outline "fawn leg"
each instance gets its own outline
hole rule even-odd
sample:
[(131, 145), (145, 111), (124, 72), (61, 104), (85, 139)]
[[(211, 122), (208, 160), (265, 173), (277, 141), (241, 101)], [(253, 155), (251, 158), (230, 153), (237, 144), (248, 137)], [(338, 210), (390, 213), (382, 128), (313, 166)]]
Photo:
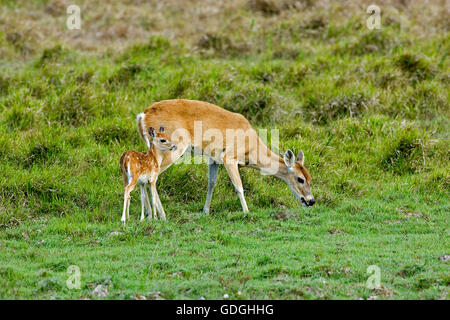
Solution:
[(141, 214), (140, 221), (144, 220), (146, 212), (147, 214), (151, 211), (148, 208), (147, 204), (148, 202), (145, 186), (142, 182), (138, 185), (140, 186), (141, 200)]
[(145, 186), (144, 184), (143, 190), (145, 197), (146, 214), (149, 219), (153, 218), (152, 217), (152, 209), (149, 201), (149, 197)]
[(128, 216), (129, 219), (129, 215), (130, 197), (131, 199), (130, 194), (134, 189), (136, 184), (132, 184), (132, 183), (125, 187), (124, 198), (124, 204), (123, 213), (121, 218), (121, 222), (125, 223)]

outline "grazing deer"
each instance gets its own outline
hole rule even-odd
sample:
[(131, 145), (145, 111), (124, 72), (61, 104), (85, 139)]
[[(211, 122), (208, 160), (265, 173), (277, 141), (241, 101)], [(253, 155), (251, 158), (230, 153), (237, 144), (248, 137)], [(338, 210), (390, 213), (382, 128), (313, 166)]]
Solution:
[(121, 220), (124, 224), (129, 216), (130, 194), (134, 189), (137, 183), (139, 183), (141, 194), (141, 221), (145, 218), (145, 211), (151, 220), (151, 210), (145, 185), (150, 182), (151, 188), (153, 214), (153, 218), (157, 218), (156, 213), (156, 209), (158, 210), (160, 219), (165, 220), (165, 213), (158, 195), (156, 187), (156, 183), (158, 176), (161, 172), (160, 165), (166, 151), (173, 151), (177, 150), (177, 146), (171, 143), (162, 125), (157, 133), (153, 127), (148, 127), (148, 134), (150, 138), (151, 144), (149, 151), (144, 153), (132, 150), (124, 153), (120, 159), (120, 164), (123, 176), (123, 180), (125, 189), (124, 194), (124, 206)]
[[(151, 144), (147, 128), (163, 123), (167, 133), (178, 147), (177, 151), (165, 154), (160, 165), (160, 171), (163, 172), (189, 148), (209, 157), (209, 174), (208, 191), (203, 211), (208, 214), (218, 172), (218, 164), (224, 165), (238, 195), (244, 212), (249, 212), (244, 196), (242, 184), (238, 168), (242, 166), (249, 166), (260, 170), (262, 174), (274, 175), (287, 183), (293, 193), (303, 206), (312, 206), (315, 202), (310, 188), (311, 178), (307, 170), (304, 166), (304, 155), (301, 150), (296, 157), (291, 150), (287, 150), (282, 157), (272, 152), (262, 141), (247, 119), (240, 114), (231, 112), (210, 103), (192, 100), (178, 99), (158, 102), (153, 104), (137, 117), (138, 131), (149, 148)], [(198, 134), (198, 126), (204, 134)]]

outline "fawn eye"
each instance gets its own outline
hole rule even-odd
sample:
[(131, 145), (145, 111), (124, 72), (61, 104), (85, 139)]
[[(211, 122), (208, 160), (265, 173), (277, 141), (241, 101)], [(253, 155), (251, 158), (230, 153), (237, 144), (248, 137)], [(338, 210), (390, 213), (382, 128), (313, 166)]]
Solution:
[(161, 143), (165, 143), (167, 141), (165, 139), (161, 139), (160, 141)]
[(304, 179), (303, 179), (299, 177), (297, 177), (297, 181), (301, 184), (303, 184), (304, 183)]

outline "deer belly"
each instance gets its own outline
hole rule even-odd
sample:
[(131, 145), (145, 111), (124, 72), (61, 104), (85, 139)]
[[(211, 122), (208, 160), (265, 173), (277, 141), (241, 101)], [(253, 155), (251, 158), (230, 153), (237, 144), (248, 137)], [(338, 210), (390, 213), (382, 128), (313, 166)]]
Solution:
[(139, 177), (138, 182), (143, 184), (150, 183), (151, 183), (153, 179), (152, 178), (150, 174), (144, 174), (140, 176)]
[(207, 147), (203, 149), (192, 146), (191, 147), (190, 151), (195, 155), (200, 155), (208, 157), (212, 159), (217, 163), (223, 164), (223, 158), (225, 153), (224, 150), (220, 149), (216, 149)]

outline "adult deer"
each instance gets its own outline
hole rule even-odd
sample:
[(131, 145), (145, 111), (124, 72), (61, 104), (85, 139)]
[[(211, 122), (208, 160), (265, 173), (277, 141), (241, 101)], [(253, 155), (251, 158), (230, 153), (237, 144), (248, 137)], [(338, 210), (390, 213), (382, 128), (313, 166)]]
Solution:
[(137, 117), (138, 131), (150, 149), (151, 143), (147, 128), (163, 124), (171, 141), (179, 147), (176, 151), (165, 154), (160, 165), (161, 172), (165, 170), (189, 148), (209, 157), (209, 172), (208, 191), (203, 211), (208, 214), (214, 188), (216, 184), (219, 163), (224, 165), (239, 197), (244, 212), (248, 212), (238, 168), (243, 165), (258, 169), (264, 174), (274, 175), (286, 182), (297, 199), (305, 206), (312, 206), (315, 202), (310, 188), (311, 178), (307, 170), (304, 166), (304, 155), (301, 150), (296, 157), (291, 150), (287, 150), (282, 157), (272, 152), (262, 141), (247, 119), (240, 114), (231, 112), (210, 103), (192, 100), (177, 99), (158, 102), (153, 104)]

